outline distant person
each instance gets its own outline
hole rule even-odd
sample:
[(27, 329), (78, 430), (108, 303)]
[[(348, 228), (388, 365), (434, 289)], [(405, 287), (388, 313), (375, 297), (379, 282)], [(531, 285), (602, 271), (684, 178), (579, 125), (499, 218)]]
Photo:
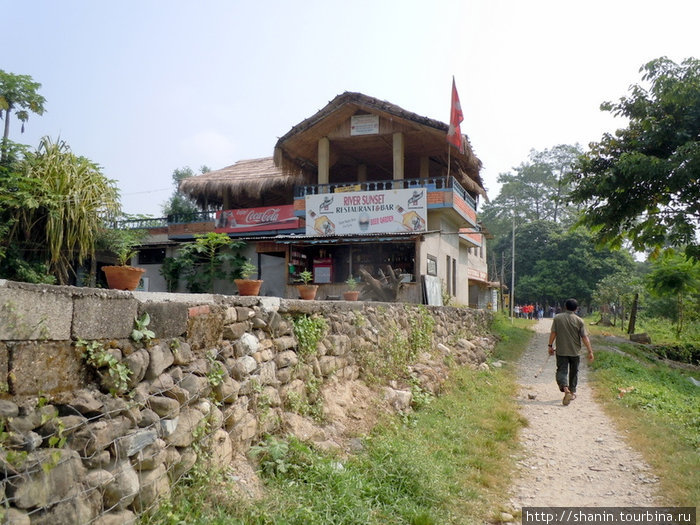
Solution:
[[(588, 351), (588, 361), (592, 362), (594, 358), (593, 350), (586, 330), (584, 321), (574, 313), (579, 308), (576, 299), (568, 299), (565, 304), (565, 311), (558, 314), (554, 317), (550, 334), (548, 348), (549, 355), (556, 355), (556, 381), (560, 391), (564, 392), (563, 405), (569, 405), (572, 400), (576, 398), (576, 394), (581, 348), (581, 342), (585, 345)], [(552, 346), (556, 340), (556, 349)]]

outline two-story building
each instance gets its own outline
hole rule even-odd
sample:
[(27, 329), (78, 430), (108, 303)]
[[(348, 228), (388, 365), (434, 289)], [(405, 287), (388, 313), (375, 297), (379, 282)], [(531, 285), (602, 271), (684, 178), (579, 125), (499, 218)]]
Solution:
[[(392, 104), (358, 93), (347, 92), (338, 96), (315, 114), (295, 126), (277, 141), (272, 158), (245, 160), (228, 167), (184, 180), (179, 189), (206, 206), (219, 208), (215, 216), (205, 215), (204, 221), (172, 221), (160, 231), (163, 253), (172, 253), (178, 243), (204, 231), (221, 231), (246, 241), (245, 254), (257, 265), (259, 278), (265, 280), (260, 294), (297, 298), (296, 282), (302, 270), (310, 270), (320, 287), (318, 298), (337, 298), (346, 287), (344, 283), (349, 276), (359, 277), (363, 270), (376, 277), (390, 265), (403, 282), (398, 299), (406, 302), (439, 304), (446, 293), (457, 303), (485, 308), (489, 300), (484, 234), (477, 221), (477, 202), (486, 195), (479, 173), (481, 164), (468, 143), (462, 152), (446, 143), (447, 124), (412, 113)], [(155, 276), (156, 260), (148, 271), (151, 290), (164, 288)], [(221, 292), (235, 293), (233, 288)]]

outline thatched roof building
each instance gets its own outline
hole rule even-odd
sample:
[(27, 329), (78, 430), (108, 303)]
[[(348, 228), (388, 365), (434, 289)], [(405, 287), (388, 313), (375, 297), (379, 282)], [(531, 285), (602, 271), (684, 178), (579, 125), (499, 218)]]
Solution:
[[(358, 162), (365, 164), (379, 174), (376, 178), (392, 178), (391, 142), (387, 143), (387, 134), (399, 131), (404, 134), (408, 179), (413, 171), (417, 177), (419, 157), (428, 157), (432, 165), (431, 173), (447, 172), (448, 160), (448, 147), (446, 136), (449, 126), (442, 122), (415, 114), (393, 104), (355, 92), (345, 92), (332, 100), (315, 114), (295, 126), (276, 143), (274, 154), (275, 165), (287, 173), (295, 173), (300, 170), (313, 177), (317, 168), (317, 145), (320, 138), (326, 136), (331, 140), (332, 169), (335, 173), (332, 182), (341, 182), (345, 166), (351, 180)], [(479, 174), (482, 164), (473, 151), (467, 137), (464, 153), (460, 153), (454, 148), (450, 149), (450, 172), (468, 191), (487, 197)], [(350, 136), (350, 117), (360, 114), (372, 114), (380, 116), (380, 128), (378, 135)]]
[[(429, 176), (443, 176), (450, 172), (471, 194), (486, 196), (480, 175), (481, 161), (475, 156), (467, 139), (464, 153), (460, 153), (446, 143), (447, 124), (405, 110), (393, 104), (358, 93), (345, 92), (328, 103), (324, 108), (295, 126), (276, 142), (273, 157), (240, 161), (231, 166), (183, 180), (180, 184), (180, 190), (204, 206), (220, 206), (226, 209), (291, 204), (294, 185), (318, 184), (318, 141), (325, 136), (330, 142), (330, 183), (353, 182), (357, 180), (358, 166), (362, 165), (367, 174), (367, 181), (393, 179), (391, 136), (400, 132), (404, 138), (406, 178), (418, 178), (419, 164), (428, 162)], [(378, 133), (355, 137), (351, 131), (351, 117), (356, 115), (377, 115), (379, 123)]]
[(290, 203), (293, 185), (306, 183), (302, 173), (292, 171), (284, 172), (275, 166), (271, 157), (256, 159), (242, 160), (230, 166), (221, 169), (185, 179), (179, 184), (180, 191), (196, 200), (199, 205), (206, 206), (218, 205), (225, 209), (255, 207), (260, 206), (273, 206)]

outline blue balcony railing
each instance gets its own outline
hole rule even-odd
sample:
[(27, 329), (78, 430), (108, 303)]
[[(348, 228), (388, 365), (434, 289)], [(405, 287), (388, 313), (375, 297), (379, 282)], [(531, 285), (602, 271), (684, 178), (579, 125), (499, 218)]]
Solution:
[(459, 195), (476, 211), (476, 201), (461, 185), (453, 176), (443, 177), (431, 177), (415, 179), (386, 180), (358, 182), (348, 182), (312, 185), (300, 186), (295, 186), (294, 193), (294, 198), (302, 198), (309, 195), (328, 193), (333, 193), (339, 188), (346, 188), (350, 187), (357, 188), (355, 191), (378, 191), (396, 189), (425, 188), (429, 191), (438, 191), (451, 189)]

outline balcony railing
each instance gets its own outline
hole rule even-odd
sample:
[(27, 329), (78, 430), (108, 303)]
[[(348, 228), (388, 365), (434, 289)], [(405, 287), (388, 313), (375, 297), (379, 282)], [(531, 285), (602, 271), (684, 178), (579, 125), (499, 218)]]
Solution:
[(294, 193), (294, 198), (302, 198), (309, 195), (328, 193), (334, 193), (339, 188), (358, 188), (353, 191), (377, 191), (397, 189), (425, 188), (429, 191), (444, 190), (451, 189), (457, 193), (476, 211), (476, 201), (461, 185), (453, 176), (442, 176), (440, 177), (431, 177), (416, 179), (382, 180), (378, 181), (350, 182), (323, 184), (300, 186), (295, 186)]
[[(341, 188), (354, 191), (377, 191), (397, 189), (425, 188), (429, 191), (446, 191), (451, 190), (458, 194), (476, 212), (476, 201), (461, 185), (453, 176), (443, 176), (414, 179), (388, 180), (373, 181), (336, 183), (315, 185), (294, 186), (294, 198), (302, 198), (309, 195), (332, 193)], [(202, 222), (214, 222), (216, 218), (216, 210), (190, 212), (179, 214), (172, 214), (162, 218), (146, 218), (132, 219), (115, 222), (112, 227), (120, 229), (133, 229), (166, 227), (173, 224), (182, 224)]]
[(180, 214), (176, 214), (168, 215), (167, 220), (167, 224), (178, 224), (200, 222), (214, 222), (216, 219), (216, 210), (207, 210), (209, 211), (197, 212), (188, 212)]

